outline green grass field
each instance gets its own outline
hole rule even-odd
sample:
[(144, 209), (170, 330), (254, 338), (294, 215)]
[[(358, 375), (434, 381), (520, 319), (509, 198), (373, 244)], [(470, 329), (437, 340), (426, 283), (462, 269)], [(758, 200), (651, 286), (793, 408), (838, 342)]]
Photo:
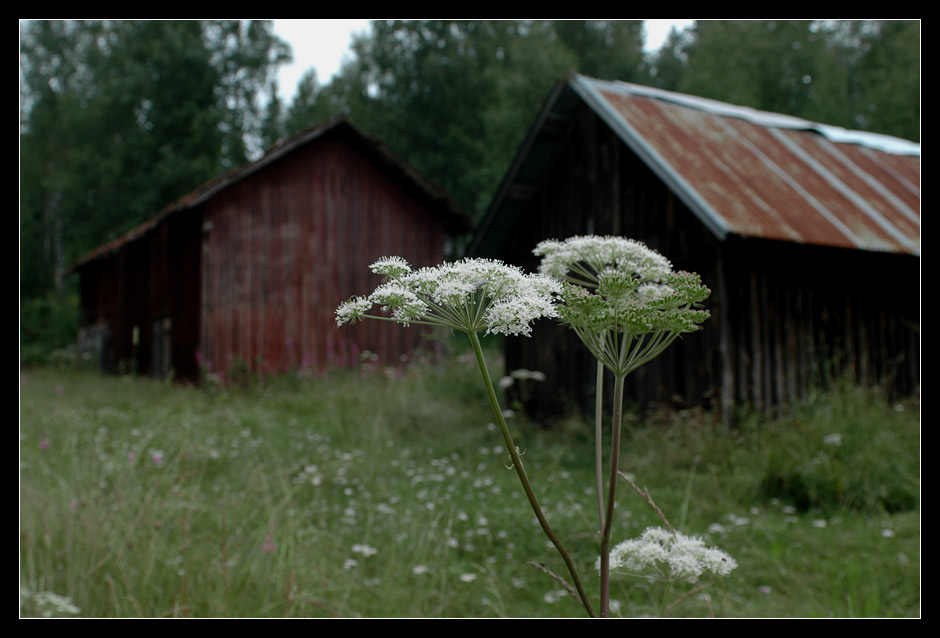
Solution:
[[(407, 371), (341, 370), (308, 378), (286, 378), (244, 389), (207, 391), (147, 381), (51, 369), (23, 370), (20, 391), (20, 616), (141, 617), (584, 617), (581, 605), (531, 562), (563, 575), (564, 565), (541, 533), (503, 450), (474, 362), (459, 358), (442, 365), (416, 365)], [(749, 418), (734, 436), (723, 433), (707, 414), (672, 414), (643, 426), (629, 425), (620, 465), (648, 490), (674, 526), (730, 553), (740, 566), (720, 582), (707, 581), (708, 605), (699, 593), (670, 608), (688, 590), (635, 577), (617, 577), (611, 590), (617, 616), (659, 615), (751, 617), (920, 617), (920, 458), (919, 403), (889, 405), (855, 390), (844, 388), (816, 397), (790, 419), (760, 424)], [(547, 518), (575, 556), (589, 592), (597, 594), (592, 425), (575, 417), (548, 431), (515, 415), (509, 421)], [(613, 542), (635, 537), (660, 518), (628, 485), (621, 484)]]

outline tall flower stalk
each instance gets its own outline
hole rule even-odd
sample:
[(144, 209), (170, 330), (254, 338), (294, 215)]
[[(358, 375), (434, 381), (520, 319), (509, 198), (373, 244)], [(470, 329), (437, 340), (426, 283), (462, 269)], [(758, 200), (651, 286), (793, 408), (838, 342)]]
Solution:
[[(562, 323), (572, 328), (597, 361), (597, 401), (595, 413), (597, 496), (600, 533), (600, 615), (607, 618), (610, 613), (610, 558), (612, 527), (619, 464), (624, 382), (627, 375), (659, 355), (681, 334), (696, 331), (710, 314), (699, 305), (711, 293), (696, 274), (674, 271), (666, 258), (637, 241), (619, 237), (578, 236), (562, 241), (542, 241), (532, 252), (542, 257), (541, 272), (564, 281), (557, 312)], [(603, 373), (604, 367), (614, 375), (612, 427), (606, 500), (603, 491), (604, 476), (602, 455)]]
[[(414, 270), (401, 257), (386, 257), (372, 264), (371, 271), (384, 277), (384, 281), (368, 296), (351, 298), (336, 309), (338, 326), (367, 318), (394, 321), (405, 325), (414, 324), (444, 327), (467, 334), (475, 354), (493, 412), (515, 470), (532, 509), (541, 527), (564, 561), (581, 602), (590, 616), (596, 616), (571, 556), (549, 524), (539, 504), (502, 412), (483, 354), (479, 334), (530, 335), (532, 322), (540, 317), (557, 318), (556, 297), (562, 293), (562, 285), (552, 277), (541, 274), (525, 274), (519, 269), (494, 260), (466, 259), (454, 263)], [(388, 316), (371, 314), (376, 305)]]

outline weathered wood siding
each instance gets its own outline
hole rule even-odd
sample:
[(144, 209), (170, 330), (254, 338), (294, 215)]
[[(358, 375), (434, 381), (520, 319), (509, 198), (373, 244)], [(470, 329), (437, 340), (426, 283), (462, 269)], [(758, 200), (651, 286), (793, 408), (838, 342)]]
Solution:
[(722, 246), (723, 287), (727, 310), (724, 324), (729, 380), (726, 392), (735, 403), (778, 414), (806, 398), (811, 389), (824, 389), (842, 373), (863, 386), (880, 385), (888, 396), (910, 396), (919, 389), (920, 348), (919, 325), (919, 260), (912, 256), (761, 241), (733, 241)]
[(328, 364), (349, 365), (367, 359), (377, 365), (398, 365), (422, 340), (427, 331), (378, 321), (340, 328), (335, 325), (334, 309), (349, 296), (369, 293), (381, 280), (367, 266), (385, 255), (400, 255), (417, 267), (437, 264), (445, 258), (445, 243), (451, 234), (469, 231), (469, 222), (450, 200), (378, 142), (363, 135), (341, 118), (298, 134), (253, 163), (230, 171), (171, 204), (153, 219), (89, 253), (74, 266), (80, 274), (83, 318), (80, 340), (108, 371), (129, 371), (196, 381), (204, 370), (226, 381), (236, 375), (323, 369)]
[[(199, 271), (199, 242), (200, 216), (195, 213), (173, 217), (150, 233), (101, 258), (84, 265), (81, 272), (81, 302), (85, 331), (107, 340), (99, 363), (106, 372), (136, 372), (165, 378), (169, 373), (194, 380), (198, 372), (195, 355), (198, 342), (199, 278), (190, 275)], [(136, 346), (134, 342), (135, 328), (137, 335)]]
[[(716, 239), (669, 189), (587, 106), (564, 133), (566, 140), (521, 216), (506, 237), (498, 257), (533, 271), (539, 263), (530, 251), (541, 240), (582, 234), (621, 235), (640, 240), (668, 257), (677, 269), (697, 272), (713, 292), (707, 304), (712, 314), (701, 332), (684, 336), (658, 358), (627, 378), (626, 399), (644, 409), (659, 404), (720, 406), (725, 423), (733, 423), (736, 406), (750, 406), (773, 414), (805, 396), (810, 387), (823, 385), (846, 369), (862, 383), (882, 382), (891, 393), (912, 393), (919, 385), (919, 259), (911, 256), (809, 246), (763, 240)], [(548, 375), (545, 383), (533, 388), (530, 408), (537, 414), (552, 415), (577, 407), (588, 410), (593, 401), (594, 361), (570, 331), (542, 321), (531, 339), (507, 339), (507, 369), (537, 369)]]
[(378, 355), (381, 364), (394, 365), (418, 344), (422, 331), (389, 323), (367, 321), (351, 327), (336, 327), (334, 309), (349, 296), (371, 292), (381, 279), (368, 271), (368, 265), (385, 255), (400, 255), (416, 266), (433, 265), (443, 260), (445, 234), (443, 222), (424, 198), (343, 137), (333, 135), (302, 148), (227, 189), (203, 205), (201, 325), (200, 354), (209, 368), (222, 372), (243, 364), (260, 371), (277, 372), (321, 367), (329, 363), (349, 364), (367, 350)]

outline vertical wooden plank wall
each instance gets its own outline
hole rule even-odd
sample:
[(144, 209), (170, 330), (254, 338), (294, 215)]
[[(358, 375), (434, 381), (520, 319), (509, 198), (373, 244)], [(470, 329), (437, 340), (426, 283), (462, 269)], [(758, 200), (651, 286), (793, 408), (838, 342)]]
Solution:
[(383, 322), (367, 321), (351, 327), (336, 327), (334, 309), (349, 296), (371, 292), (381, 279), (368, 270), (368, 265), (385, 255), (401, 255), (417, 266), (434, 265), (443, 259), (444, 221), (429, 204), (366, 153), (338, 136), (323, 139), (291, 153), (290, 161), (278, 161), (226, 189), (205, 204), (205, 220), (210, 230), (203, 235), (203, 304), (206, 320), (201, 342), (207, 360), (220, 373), (242, 364), (256, 371), (280, 372), (322, 368), (328, 364), (353, 364), (367, 350), (377, 355), (380, 365), (397, 365), (401, 355), (412, 350), (418, 343), (421, 330)]
[[(862, 386), (881, 385), (889, 396), (916, 393), (919, 383), (919, 355), (917, 259), (909, 256), (794, 245), (777, 242), (741, 241), (726, 243), (723, 255), (734, 274), (725, 279), (731, 308), (728, 331), (738, 336), (729, 355), (742, 363), (737, 377), (735, 403), (777, 416), (804, 399), (812, 389), (827, 389), (843, 375)], [(896, 273), (909, 273), (906, 281)]]
[[(718, 406), (725, 425), (732, 426), (739, 406), (776, 417), (805, 398), (812, 387), (825, 387), (844, 371), (861, 383), (887, 382), (892, 392), (915, 392), (919, 383), (919, 314), (918, 261), (915, 257), (797, 245), (793, 243), (729, 238), (720, 243), (617, 136), (587, 110), (574, 119), (564, 144), (500, 253), (504, 260), (533, 271), (539, 265), (530, 250), (541, 240), (583, 234), (618, 234), (643, 241), (671, 259), (676, 268), (699, 273), (713, 292), (707, 304), (713, 315), (702, 332), (685, 336), (660, 357), (627, 379), (626, 396), (640, 409), (666, 404)], [(507, 339), (507, 368), (537, 369), (547, 374), (547, 382), (534, 391), (531, 408), (534, 414), (548, 416), (576, 407), (589, 412), (593, 393), (592, 361), (574, 336), (553, 327), (538, 327), (534, 339)]]

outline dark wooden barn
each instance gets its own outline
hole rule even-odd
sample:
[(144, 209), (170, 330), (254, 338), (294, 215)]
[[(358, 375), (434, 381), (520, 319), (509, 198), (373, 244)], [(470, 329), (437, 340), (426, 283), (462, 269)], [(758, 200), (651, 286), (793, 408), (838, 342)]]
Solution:
[[(702, 332), (688, 335), (626, 381), (629, 400), (642, 408), (658, 405), (701, 405), (720, 408), (724, 423), (733, 423), (738, 406), (773, 414), (804, 398), (810, 390), (846, 373), (862, 384), (881, 384), (893, 396), (919, 393), (920, 339), (920, 144), (814, 124), (807, 121), (624, 83), (602, 82), (574, 74), (556, 86), (504, 180), (468, 250), (471, 255), (496, 257), (534, 271), (539, 261), (530, 253), (539, 240), (585, 234), (618, 235), (642, 240), (668, 257), (678, 269), (698, 272), (713, 292), (707, 304), (712, 314)], [(532, 393), (532, 408), (542, 415), (593, 402), (593, 361), (571, 332), (544, 322), (530, 339), (507, 340), (507, 369), (523, 368), (545, 372), (548, 381)]]
[(418, 345), (420, 332), (384, 322), (364, 322), (354, 327), (337, 328), (333, 311), (345, 298), (372, 290), (380, 279), (368, 271), (368, 264), (386, 255), (400, 255), (416, 265), (435, 265), (445, 258), (452, 235), (469, 232), (469, 222), (446, 195), (428, 183), (379, 142), (364, 135), (342, 118), (317, 126), (273, 148), (260, 159), (217, 178), (169, 206), (150, 221), (85, 256), (72, 267), (81, 277), (82, 342), (99, 357), (105, 369), (132, 369), (162, 377), (172, 372), (177, 379), (196, 379), (200, 373), (270, 373), (321, 369), (328, 363), (351, 363), (366, 350), (383, 365), (396, 365)]

